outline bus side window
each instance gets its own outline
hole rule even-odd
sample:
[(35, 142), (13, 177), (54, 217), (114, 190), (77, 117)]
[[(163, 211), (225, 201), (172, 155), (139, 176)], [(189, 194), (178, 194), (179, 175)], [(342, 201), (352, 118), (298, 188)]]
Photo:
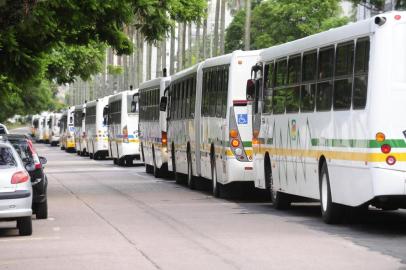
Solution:
[(210, 92), (210, 100), (209, 104), (210, 108), (209, 116), (211, 117), (215, 117), (216, 103), (217, 81), (217, 77), (218, 75), (217, 70), (212, 70), (211, 73), (210, 83), (211, 87)]
[(313, 112), (315, 108), (316, 83), (317, 75), (317, 51), (312, 51), (303, 53), (302, 68), (302, 76), (301, 95), (301, 99), (300, 108), (301, 112)]
[(350, 43), (338, 44), (336, 51), (335, 71), (334, 90), (334, 97), (333, 104), (334, 110), (349, 110), (351, 106), (351, 97), (353, 81), (352, 80), (353, 75), (354, 43), (352, 40)]
[(299, 111), (300, 93), (300, 86), (299, 86), (301, 74), (301, 55), (290, 56), (288, 63), (288, 84), (289, 86), (286, 91), (286, 112), (291, 113)]
[(369, 58), (370, 50), (370, 44), (369, 37), (366, 38), (358, 39), (356, 44), (355, 61), (355, 65), (354, 72), (355, 70), (354, 83), (353, 95), (352, 97), (353, 109), (364, 109), (366, 105), (367, 96), (368, 80)]
[(218, 71), (217, 83), (216, 102), (216, 117), (220, 118), (222, 113), (222, 100), (223, 84), (224, 70), (223, 68)]
[(276, 73), (275, 88), (273, 92), (273, 110), (274, 114), (283, 114), (285, 111), (286, 88), (287, 78), (287, 58), (280, 60), (277, 61), (276, 66)]
[(189, 115), (190, 103), (190, 97), (189, 84), (188, 79), (187, 79), (183, 81), (184, 89), (184, 99), (183, 103), (184, 107), (183, 109), (184, 113), (183, 118), (186, 119), (187, 119)]
[(228, 89), (229, 71), (229, 67), (226, 67), (224, 71), (223, 79), (222, 96), (222, 118), (226, 118), (227, 112), (227, 107)]
[(263, 113), (267, 114), (272, 113), (272, 90), (274, 86), (274, 63), (272, 60), (272, 62), (266, 65), (265, 64), (264, 84), (264, 91), (263, 95), (264, 101)]
[(319, 80), (317, 85), (316, 104), (316, 111), (330, 111), (332, 107), (332, 100), (333, 84), (332, 80), (333, 76), (334, 60), (334, 46), (324, 48), (320, 49), (319, 53), (318, 66)]
[(189, 79), (190, 81), (191, 92), (190, 105), (190, 110), (189, 117), (193, 119), (194, 118), (195, 110), (196, 92), (196, 79), (195, 74), (193, 77)]

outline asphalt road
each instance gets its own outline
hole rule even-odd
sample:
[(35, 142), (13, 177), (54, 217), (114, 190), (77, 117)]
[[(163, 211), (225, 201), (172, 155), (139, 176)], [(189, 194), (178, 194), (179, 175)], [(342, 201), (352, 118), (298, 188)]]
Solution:
[(275, 211), (270, 203), (256, 199), (256, 192), (244, 199), (216, 199), (211, 196), (209, 188), (204, 185), (195, 192), (170, 180), (158, 179), (146, 174), (143, 166), (121, 168), (113, 165), (111, 161), (95, 161), (43, 145), (36, 144), (39, 154), (48, 158), (47, 171), (49, 182), (49, 220), (33, 220), (33, 235), (29, 237), (19, 237), (14, 222), (0, 222), (0, 269), (168, 269), (365, 269), (406, 269), (406, 211), (385, 212), (372, 210), (359, 223), (334, 226), (326, 225), (321, 221), (318, 204), (300, 204), (285, 212)]

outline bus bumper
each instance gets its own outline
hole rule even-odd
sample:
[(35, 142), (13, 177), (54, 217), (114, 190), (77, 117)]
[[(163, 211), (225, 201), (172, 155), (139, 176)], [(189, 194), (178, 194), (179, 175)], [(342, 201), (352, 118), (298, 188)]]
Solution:
[(254, 182), (255, 176), (253, 168), (253, 162), (241, 162), (235, 159), (228, 159), (227, 162), (227, 169), (228, 177), (225, 177), (225, 182), (222, 184), (227, 184), (233, 182)]

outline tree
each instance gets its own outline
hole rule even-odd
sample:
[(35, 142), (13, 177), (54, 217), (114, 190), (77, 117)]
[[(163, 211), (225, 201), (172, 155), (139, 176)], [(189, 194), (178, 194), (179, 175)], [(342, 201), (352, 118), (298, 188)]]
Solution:
[[(269, 47), (301, 38), (348, 23), (348, 18), (341, 16), (340, 4), (340, 0), (268, 0), (254, 6), (252, 13), (251, 30), (251, 49), (257, 49)], [(245, 11), (238, 12), (233, 21), (227, 29), (226, 40), (226, 48), (228, 52), (237, 49), (243, 49)]]
[[(203, 16), (206, 5), (205, 0), (193, 0), (185, 1), (181, 0), (153, 1), (123, 0), (119, 1), (113, 0), (54, 0), (50, 1), (28, 0), (2, 0), (0, 11), (0, 91), (3, 105), (8, 102), (3, 108), (15, 108), (19, 104), (24, 108), (23, 97), (26, 91), (25, 85), (48, 85), (44, 83), (37, 84), (42, 80), (55, 80), (59, 82), (71, 81), (76, 76), (87, 78), (91, 75), (101, 71), (99, 48), (103, 46), (111, 46), (117, 55), (130, 54), (133, 50), (133, 45), (125, 31), (125, 27), (133, 25), (146, 41), (153, 43), (164, 38), (176, 21), (186, 22), (198, 20)], [(5, 95), (10, 89), (14, 89), (14, 95)], [(63, 60), (58, 63), (55, 59)]]

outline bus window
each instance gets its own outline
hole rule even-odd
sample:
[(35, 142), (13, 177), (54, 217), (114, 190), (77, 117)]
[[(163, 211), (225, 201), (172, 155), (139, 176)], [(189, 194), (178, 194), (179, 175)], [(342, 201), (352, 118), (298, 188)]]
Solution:
[(275, 76), (274, 71), (274, 62), (271, 62), (265, 66), (265, 70), (266, 70), (265, 74), (264, 83), (264, 106), (263, 113), (267, 114), (272, 113), (272, 90), (274, 86), (274, 80)]
[(317, 111), (327, 111), (331, 110), (332, 102), (332, 95), (333, 85), (331, 81), (327, 81), (327, 82), (318, 83), (317, 88), (316, 107)]
[(275, 88), (273, 92), (273, 96), (272, 100), (273, 104), (273, 110), (274, 114), (281, 114), (285, 112), (286, 91), (287, 75), (287, 59), (281, 59), (283, 60), (278, 60), (276, 64), (276, 75)]
[(229, 67), (227, 67), (224, 71), (223, 85), (222, 90), (222, 117), (225, 118), (226, 118), (227, 112), (227, 107), (228, 89), (229, 71)]
[(183, 83), (184, 92), (183, 107), (183, 118), (186, 119), (187, 119), (189, 115), (190, 101), (190, 96), (189, 85), (188, 80), (184, 80)]
[(222, 103), (223, 89), (223, 85), (224, 69), (222, 69), (218, 71), (217, 85), (216, 102), (216, 117), (221, 117), (222, 115)]
[(316, 88), (316, 84), (306, 84), (301, 86), (301, 103), (300, 108), (301, 112), (313, 112), (315, 107), (315, 100)]
[(296, 55), (298, 56), (292, 56), (289, 58), (288, 67), (288, 83), (290, 87), (286, 90), (286, 112), (290, 113), (297, 112), (299, 111), (300, 93), (300, 89), (299, 85), (301, 68), (301, 55)]
[(303, 53), (302, 68), (302, 76), (301, 95), (300, 110), (303, 112), (313, 112), (315, 107), (316, 84), (317, 74), (317, 51), (316, 50), (312, 51)]
[(352, 82), (353, 70), (354, 47), (354, 43), (352, 41), (351, 43), (339, 44), (337, 46), (336, 53), (335, 70), (334, 91), (334, 95), (333, 106), (335, 110), (346, 110), (350, 109), (351, 105)]
[(369, 55), (370, 51), (370, 43), (369, 38), (366, 38), (357, 40), (355, 58), (355, 73), (354, 80), (353, 101), (353, 109), (364, 109), (366, 105), (367, 94), (368, 80)]
[(209, 103), (210, 109), (209, 116), (214, 117), (215, 117), (216, 107), (216, 101), (217, 83), (217, 77), (218, 75), (217, 70), (212, 70), (211, 73), (210, 83), (211, 87), (209, 94), (210, 96), (210, 105)]
[(331, 110), (332, 105), (333, 83), (332, 81), (334, 64), (334, 47), (330, 46), (330, 47), (320, 49), (319, 54), (318, 65), (319, 81), (317, 85), (316, 104), (316, 111), (327, 111)]
[(194, 75), (193, 77), (189, 79), (190, 81), (191, 92), (190, 105), (190, 111), (189, 116), (190, 118), (194, 118), (195, 110), (196, 92), (196, 79)]

